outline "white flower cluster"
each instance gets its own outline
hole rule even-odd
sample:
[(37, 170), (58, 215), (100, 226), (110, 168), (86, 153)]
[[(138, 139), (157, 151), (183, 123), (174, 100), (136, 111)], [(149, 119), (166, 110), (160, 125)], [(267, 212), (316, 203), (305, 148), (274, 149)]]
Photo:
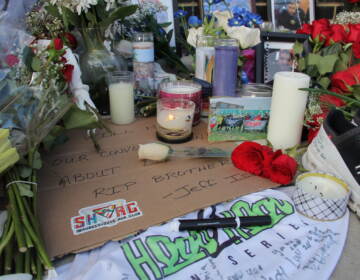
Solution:
[(167, 6), (163, 5), (159, 0), (140, 0), (138, 1), (139, 7), (135, 13), (126, 19), (130, 20), (141, 20), (147, 15), (155, 15), (160, 12), (165, 11), (167, 10)]
[(360, 12), (354, 12), (344, 11), (337, 14), (335, 20), (332, 21), (332, 23), (337, 24), (356, 24), (360, 23)]
[[(50, 0), (50, 3), (59, 7), (65, 7), (78, 14), (79, 16), (82, 12), (86, 12), (92, 7), (90, 6), (94, 6), (98, 4), (98, 0)], [(104, 0), (106, 3), (106, 10), (109, 11), (109, 10), (114, 8), (117, 6), (118, 2), (122, 2), (123, 1), (115, 0)]]

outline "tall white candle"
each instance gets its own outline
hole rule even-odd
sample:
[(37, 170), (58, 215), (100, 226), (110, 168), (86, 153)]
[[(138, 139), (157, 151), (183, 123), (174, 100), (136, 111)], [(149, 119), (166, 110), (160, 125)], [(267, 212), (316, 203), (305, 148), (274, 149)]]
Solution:
[(300, 143), (304, 117), (308, 94), (304, 91), (299, 90), (299, 88), (308, 88), (310, 83), (310, 78), (307, 74), (292, 72), (277, 72), (274, 77), (273, 95), (271, 105), (270, 117), (267, 135), (267, 138), (275, 149), (286, 149), (294, 146)]
[(120, 82), (118, 83), (113, 83), (109, 85), (110, 105), (110, 110), (112, 122), (116, 124), (126, 124), (130, 123), (134, 121), (134, 90), (133, 83), (129, 82)]
[[(213, 47), (197, 47), (196, 50), (196, 68), (195, 77), (199, 79), (206, 80), (206, 72), (208, 68), (208, 66), (212, 58), (214, 57), (215, 53), (215, 48)], [(207, 81), (210, 82), (212, 81)]]

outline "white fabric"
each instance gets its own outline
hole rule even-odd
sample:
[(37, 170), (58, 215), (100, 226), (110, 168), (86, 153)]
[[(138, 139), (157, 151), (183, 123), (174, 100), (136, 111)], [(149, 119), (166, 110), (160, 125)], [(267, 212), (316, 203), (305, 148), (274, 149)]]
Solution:
[[(77, 255), (72, 263), (60, 266), (57, 270), (59, 276), (55, 280), (88, 280), (105, 279), (109, 280), (152, 279), (166, 278), (171, 279), (285, 279), (315, 279), (320, 280), (329, 278), (341, 255), (347, 235), (349, 216), (348, 211), (342, 219), (332, 222), (320, 222), (308, 219), (295, 212), (290, 199), (287, 195), (281, 192), (272, 190), (268, 190), (248, 195), (216, 206), (216, 213), (220, 217), (227, 215), (241, 212), (245, 215), (256, 215), (268, 213), (272, 216), (274, 226), (266, 229), (256, 226), (255, 230), (263, 230), (257, 233), (253, 230), (253, 236), (245, 229), (235, 234), (238, 239), (238, 244), (227, 235), (224, 230), (212, 231), (204, 231), (200, 233), (178, 232), (171, 231), (171, 223), (152, 227), (137, 236), (126, 239), (121, 242), (110, 242), (100, 248)], [(210, 207), (202, 211), (191, 213), (181, 218), (208, 217), (214, 211), (215, 207)], [(143, 256), (149, 255), (141, 260), (145, 263), (136, 262), (141, 256), (139, 249), (141, 244), (147, 251), (142, 251)], [(227, 232), (235, 233), (235, 229), (228, 229)], [(138, 275), (134, 274), (136, 266)], [(151, 265), (155, 274), (150, 270)]]

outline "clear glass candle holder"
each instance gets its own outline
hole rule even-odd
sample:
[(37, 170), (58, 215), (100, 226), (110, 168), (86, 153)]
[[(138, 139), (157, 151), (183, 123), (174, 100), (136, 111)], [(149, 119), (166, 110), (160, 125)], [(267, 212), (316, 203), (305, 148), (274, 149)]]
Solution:
[(195, 104), (195, 109), (193, 125), (195, 125), (200, 122), (202, 102), (202, 88), (200, 84), (192, 81), (188, 81), (184, 80), (185, 81), (166, 81), (161, 83), (159, 87), (158, 98), (166, 98), (185, 99), (193, 101)]
[(129, 71), (116, 71), (114, 72), (110, 72), (108, 76), (109, 95), (110, 101), (110, 113), (112, 122), (116, 124), (128, 124), (134, 121), (135, 117), (134, 108), (134, 80), (133, 73)]
[(192, 139), (192, 124), (194, 116), (195, 108), (195, 104), (193, 101), (185, 99), (164, 98), (160, 98), (157, 103), (157, 123), (156, 127), (158, 140), (169, 143), (181, 143), (186, 142)]

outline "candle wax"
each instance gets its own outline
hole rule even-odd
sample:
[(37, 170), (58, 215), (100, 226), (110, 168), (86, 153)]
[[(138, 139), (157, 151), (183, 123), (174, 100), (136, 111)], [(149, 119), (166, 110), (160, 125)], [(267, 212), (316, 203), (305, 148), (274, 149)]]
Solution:
[(297, 186), (303, 189), (305, 192), (310, 193), (318, 197), (330, 199), (340, 199), (345, 197), (348, 193), (344, 187), (339, 183), (334, 180), (322, 177), (313, 176), (309, 176), (304, 178), (297, 183)]
[(111, 118), (113, 123), (118, 124), (126, 124), (130, 123), (134, 121), (134, 89), (132, 83), (122, 82), (114, 83), (109, 85), (110, 106)]

